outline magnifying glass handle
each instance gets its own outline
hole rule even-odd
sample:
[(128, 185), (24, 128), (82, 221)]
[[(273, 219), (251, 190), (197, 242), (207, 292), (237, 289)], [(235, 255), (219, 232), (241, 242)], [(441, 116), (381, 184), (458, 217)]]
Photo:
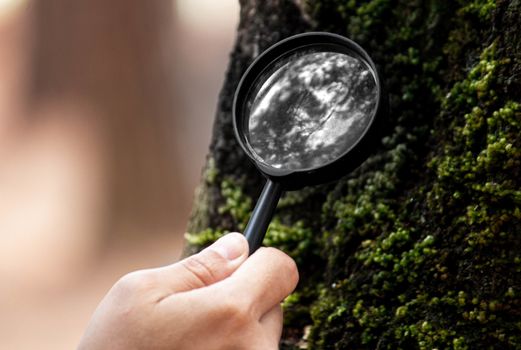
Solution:
[(281, 185), (268, 179), (259, 198), (248, 223), (245, 229), (244, 234), (249, 244), (249, 255), (253, 254), (261, 245), (268, 227), (270, 223), (282, 192)]

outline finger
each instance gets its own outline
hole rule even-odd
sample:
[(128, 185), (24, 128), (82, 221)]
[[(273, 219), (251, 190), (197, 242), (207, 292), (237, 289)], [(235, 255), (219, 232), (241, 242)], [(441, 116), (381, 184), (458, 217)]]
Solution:
[(287, 255), (281, 251), (273, 248), (260, 248), (243, 263), (226, 281), (229, 285), (231, 290), (230, 294), (236, 296), (242, 300), (246, 300), (258, 317), (259, 318), (281, 302), (287, 296), (295, 289), (299, 279), (298, 272), (295, 262)]
[(258, 325), (260, 328), (255, 333), (256, 340), (249, 345), (252, 350), (278, 350), (282, 333), (283, 320), (282, 307), (278, 304), (265, 314), (262, 317)]
[(158, 269), (161, 279), (169, 289), (169, 293), (176, 293), (208, 286), (224, 279), (232, 274), (246, 259), (248, 255), (248, 243), (242, 234), (236, 233), (229, 233), (218, 240), (213, 244), (202, 251), (174, 264)]
[(283, 313), (282, 308), (280, 304), (278, 304), (265, 314), (262, 317), (260, 321), (261, 327), (262, 327), (266, 338), (269, 344), (272, 344), (272, 349), (278, 349), (278, 345), (282, 334), (283, 322)]

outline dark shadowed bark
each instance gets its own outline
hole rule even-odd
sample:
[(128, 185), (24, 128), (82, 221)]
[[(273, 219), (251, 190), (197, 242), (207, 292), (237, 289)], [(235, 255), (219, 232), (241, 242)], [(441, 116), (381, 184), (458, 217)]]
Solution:
[(300, 9), (294, 2), (281, 0), (257, 1), (242, 0), (241, 5), (240, 21), (235, 46), (232, 53), (224, 85), (220, 95), (210, 148), (209, 160), (206, 171), (212, 173), (214, 169), (218, 169), (215, 177), (211, 176), (211, 183), (204, 181), (198, 191), (198, 199), (188, 232), (196, 232), (209, 227), (232, 227), (233, 223), (230, 219), (218, 213), (218, 209), (223, 200), (219, 184), (227, 177), (239, 178), (244, 182), (249, 194), (259, 194), (261, 187), (261, 178), (258, 173), (240, 150), (233, 133), (231, 114), (232, 103), (235, 90), (243, 73), (256, 56), (271, 45), (282, 39), (304, 31), (309, 30), (310, 26), (303, 17)]
[(236, 145), (231, 124), (231, 107), (233, 92), (242, 73), (253, 58), (266, 47), (289, 35), (312, 29), (330, 31), (348, 36), (366, 49), (383, 72), (389, 96), (391, 110), (378, 151), (353, 173), (335, 183), (288, 193), (282, 199), (264, 242), (282, 249), (294, 257), (301, 273), (301, 281), (296, 292), (286, 300), (284, 346), (320, 349), (521, 349), (521, 190), (521, 1), (376, 1), (310, 0), (303, 6), (306, 17), (292, 1), (263, 1), (243, 0), (241, 22), (225, 85), (220, 98), (210, 153), (194, 211), (189, 239), (193, 247), (203, 247), (224, 232), (243, 228), (262, 183), (261, 178)]

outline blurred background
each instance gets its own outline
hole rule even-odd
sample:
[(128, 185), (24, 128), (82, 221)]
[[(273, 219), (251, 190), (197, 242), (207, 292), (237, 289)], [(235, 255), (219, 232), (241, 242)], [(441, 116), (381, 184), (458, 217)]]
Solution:
[(183, 245), (183, 236), (209, 142), (214, 113), (238, 22), (239, 8), (237, 0), (0, 0), (0, 349), (74, 349), (95, 307), (110, 287), (121, 275), (132, 270), (171, 263), (179, 258)]

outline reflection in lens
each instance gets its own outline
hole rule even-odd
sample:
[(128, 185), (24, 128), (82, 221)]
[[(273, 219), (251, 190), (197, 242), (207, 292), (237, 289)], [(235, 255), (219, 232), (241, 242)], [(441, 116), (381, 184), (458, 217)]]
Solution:
[(373, 73), (367, 64), (357, 57), (335, 52), (309, 52), (304, 54), (290, 56), (260, 78), (256, 84), (247, 113), (249, 115), (247, 139), (249, 144), (258, 160), (272, 167), (290, 170), (301, 170), (315, 168), (333, 161), (350, 149), (360, 138), (369, 125), (377, 104), (378, 90)]

